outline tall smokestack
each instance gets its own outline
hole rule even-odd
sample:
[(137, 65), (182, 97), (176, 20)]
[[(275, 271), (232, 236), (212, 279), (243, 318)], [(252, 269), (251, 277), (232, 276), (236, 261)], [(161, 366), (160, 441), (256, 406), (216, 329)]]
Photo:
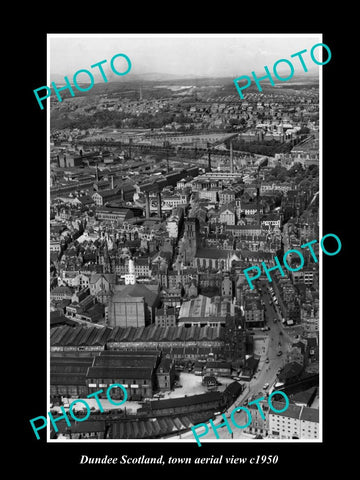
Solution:
[(147, 190), (145, 193), (146, 205), (145, 210), (146, 218), (150, 218), (150, 204), (149, 193)]
[(232, 141), (230, 141), (230, 172), (233, 173), (233, 154)]
[(112, 174), (111, 179), (111, 188), (113, 191), (114, 187), (114, 177)]
[(208, 167), (210, 173), (211, 171), (211, 158), (210, 147), (210, 143), (207, 143), (208, 153)]
[(157, 214), (160, 219), (162, 216), (162, 206), (161, 191), (157, 192)]
[(163, 147), (165, 148), (166, 153), (166, 157), (167, 173), (171, 172), (170, 171), (169, 166), (169, 142), (165, 140), (163, 143)]

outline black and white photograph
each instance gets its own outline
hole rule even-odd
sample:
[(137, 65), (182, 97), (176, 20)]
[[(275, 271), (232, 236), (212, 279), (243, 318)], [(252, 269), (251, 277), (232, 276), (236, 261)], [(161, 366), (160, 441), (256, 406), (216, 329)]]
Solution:
[(329, 387), (324, 390), (324, 352), (335, 349), (329, 337), (333, 303), (325, 286), (344, 262), (345, 239), (333, 206), (341, 196), (333, 190), (335, 171), (331, 143), (337, 141), (329, 121), (329, 72), (334, 72), (339, 50), (330, 37), (315, 29), (312, 33), (173, 33), (47, 33), (43, 37), (44, 69), (31, 81), (32, 116), (41, 117), (42, 128), (37, 131), (43, 150), (42, 196), (45, 221), (37, 232), (46, 266), (39, 287), (43, 288), (42, 318), (37, 330), (42, 371), (31, 380), (34, 393), (26, 428), (34, 451), (45, 443), (47, 451), (69, 452), (68, 462), (86, 469), (95, 467), (148, 468), (225, 465), (234, 469), (283, 466), (285, 462), (321, 451), (330, 425), (323, 420), (329, 405)]
[(165, 439), (203, 443), (211, 439), (240, 441), (283, 440), (321, 440), (321, 323), (319, 251), (335, 251), (331, 241), (320, 243), (320, 109), (321, 70), (331, 59), (331, 51), (320, 36), (160, 35), (93, 37), (49, 36), (50, 83), (49, 194), (49, 296), (50, 324), (49, 407), (54, 419), (48, 425), (50, 440), (130, 440)]

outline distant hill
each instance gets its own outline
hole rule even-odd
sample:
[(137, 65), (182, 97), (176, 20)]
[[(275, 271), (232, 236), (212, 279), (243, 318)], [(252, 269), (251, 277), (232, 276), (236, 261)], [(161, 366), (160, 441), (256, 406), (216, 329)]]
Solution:
[[(127, 76), (129, 80), (144, 81), (170, 81), (179, 80), (183, 81), (185, 79), (194, 79), (196, 78), (201, 79), (207, 77), (196, 75), (188, 75), (190, 74), (185, 75), (165, 73), (155, 72), (151, 72), (139, 74), (134, 73), (130, 72)], [(121, 78), (114, 75), (115, 80)]]
[[(143, 82), (150, 81), (148, 82), (161, 81), (174, 81), (178, 80), (182, 81), (185, 79), (208, 79), (204, 76), (194, 75), (184, 75), (164, 73), (159, 72), (137, 73), (133, 73), (131, 70), (126, 76), (119, 76), (115, 74), (111, 71), (104, 70), (109, 82), (117, 82), (126, 80), (127, 81)], [(64, 76), (66, 75), (55, 73), (50, 75), (50, 82), (54, 81), (58, 85), (65, 85)], [(105, 83), (102, 78), (101, 74), (94, 69), (93, 70), (89, 69), (93, 74), (96, 83), (100, 82)], [(86, 74), (83, 74), (79, 79), (78, 81), (83, 80), (87, 78)], [(73, 75), (67, 75), (72, 85), (73, 83)]]

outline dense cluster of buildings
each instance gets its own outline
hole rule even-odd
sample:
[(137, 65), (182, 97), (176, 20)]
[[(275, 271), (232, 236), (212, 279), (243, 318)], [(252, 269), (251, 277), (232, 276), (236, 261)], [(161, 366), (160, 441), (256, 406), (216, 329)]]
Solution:
[[(259, 290), (251, 291), (244, 277), (244, 268), (263, 262), (270, 268), (276, 255), (314, 239), (318, 234), (318, 188), (300, 188), (291, 175), (268, 180), (274, 169), (284, 167), (287, 172), (295, 166), (305, 173), (318, 164), (317, 146), (316, 93), (308, 90), (298, 106), (281, 106), (281, 93), (266, 100), (250, 93), (249, 100), (235, 105), (230, 101), (200, 102), (181, 109), (183, 118), (206, 129), (240, 125), (246, 129), (230, 135), (220, 132), (176, 133), (176, 120), (159, 131), (117, 132), (122, 145), (105, 147), (89, 146), (84, 139), (91, 131), (53, 132), (51, 148), (50, 231), (50, 303), (51, 397), (58, 400), (63, 396), (83, 396), (114, 382), (127, 386), (129, 398), (135, 400), (153, 399), (154, 393), (174, 389), (175, 367), (190, 360), (211, 385), (215, 376), (231, 376), (234, 361), (252, 376), (256, 364), (249, 332), (266, 326), (265, 307)], [(301, 271), (287, 271), (285, 277), (274, 272), (273, 283), (285, 325), (301, 325), (309, 335), (292, 346), (288, 359), (303, 366), (318, 361), (319, 279), (318, 267), (307, 255)], [(306, 406), (299, 409), (292, 409), (290, 430), (285, 432), (284, 416), (268, 413), (265, 426), (257, 428), (273, 438), (305, 438), (318, 433), (314, 426), (316, 415)], [(269, 158), (233, 150), (231, 141), (293, 141), (305, 125), (313, 133), (289, 153)], [(117, 102), (104, 96), (96, 107), (91, 105), (82, 112), (90, 114), (96, 109), (118, 110), (129, 116), (147, 111), (176, 111), (178, 100), (146, 100)], [(176, 415), (177, 431), (187, 428), (195, 418), (188, 418), (189, 400), (178, 399), (176, 408), (151, 402), (142, 408), (156, 416), (162, 407), (172, 421), (166, 425), (173, 430)], [(97, 439), (111, 434), (114, 438), (146, 438), (151, 429), (143, 418), (143, 426), (111, 427), (105, 432), (100, 425)], [(163, 149), (141, 155), (132, 153), (131, 146), (163, 147), (166, 141), (177, 147), (171, 156)], [(193, 149), (195, 145), (204, 150), (199, 157), (180, 163), (175, 154), (183, 147)], [(165, 425), (159, 425), (154, 437), (165, 435)], [(198, 403), (215, 401), (218, 409), (218, 400), (201, 398)], [(206, 151), (211, 143), (219, 152)], [(216, 158), (224, 160), (227, 168), (222, 168)], [(236, 347), (230, 347), (230, 335)]]
[[(265, 94), (254, 92), (247, 93), (246, 98), (239, 103), (237, 93), (226, 95), (218, 94), (216, 98), (208, 95), (207, 89), (190, 86), (177, 92), (173, 90), (171, 86), (161, 85), (165, 98), (152, 98), (148, 94), (144, 96), (141, 88), (138, 93), (137, 98), (130, 98), (124, 95), (120, 103), (117, 96), (108, 93), (96, 96), (96, 101), (90, 97), (85, 103), (79, 98), (60, 106), (55, 102), (53, 108), (64, 111), (75, 111), (84, 118), (93, 116), (96, 112), (107, 111), (118, 113), (122, 128), (141, 127), (145, 129), (149, 123), (149, 117), (158, 118), (163, 116), (164, 120), (160, 124), (161, 128), (146, 138), (154, 137), (161, 141), (163, 132), (178, 133), (209, 130), (223, 130), (229, 128), (235, 130), (248, 129), (244, 137), (250, 140), (254, 137), (260, 135), (267, 139), (275, 139), (280, 141), (284, 138), (289, 138), (297, 133), (297, 129), (304, 125), (317, 125), (319, 97), (317, 89), (303, 90), (299, 96), (298, 92), (285, 94), (279, 91)], [(85, 133), (85, 129), (80, 128), (71, 131), (72, 138), (77, 138)], [(86, 133), (93, 135), (97, 133), (96, 128), (87, 128)], [(64, 138), (65, 131), (56, 132), (58, 138)], [(146, 121), (140, 121), (143, 115)]]
[[(148, 350), (125, 351), (113, 350), (101, 350), (95, 355), (90, 354), (78, 356), (53, 356), (51, 360), (50, 375), (50, 393), (52, 400), (59, 399), (63, 396), (84, 397), (102, 388), (115, 384), (121, 384), (127, 389), (127, 395), (130, 400), (137, 400), (145, 398), (152, 398), (154, 391), (169, 390), (173, 387), (175, 374), (174, 361), (167, 358), (161, 358), (161, 352)], [(122, 394), (121, 390), (116, 390), (112, 398)], [(83, 352), (87, 351), (85, 346)]]

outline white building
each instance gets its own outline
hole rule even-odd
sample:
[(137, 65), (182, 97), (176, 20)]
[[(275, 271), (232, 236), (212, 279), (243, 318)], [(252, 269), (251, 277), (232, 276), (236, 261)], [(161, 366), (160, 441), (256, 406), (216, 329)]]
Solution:
[(176, 215), (172, 215), (167, 221), (166, 227), (167, 229), (168, 234), (170, 238), (177, 238), (179, 233), (179, 217)]
[[(269, 409), (269, 438), (278, 439), (319, 439), (319, 411), (318, 409), (290, 404), (284, 412), (276, 413)], [(276, 410), (281, 410), (284, 408), (284, 404), (279, 402), (272, 402), (272, 404)]]
[(124, 275), (125, 281), (125, 285), (134, 285), (136, 282), (136, 278), (134, 261), (133, 259), (129, 259), (129, 269), (128, 273)]

